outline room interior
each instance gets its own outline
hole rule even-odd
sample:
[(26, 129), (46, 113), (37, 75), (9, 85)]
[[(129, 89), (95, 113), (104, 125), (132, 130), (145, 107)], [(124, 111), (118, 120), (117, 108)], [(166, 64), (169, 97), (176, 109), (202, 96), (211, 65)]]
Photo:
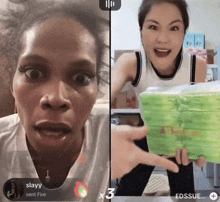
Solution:
[[(192, 45), (193, 46), (184, 47), (184, 51), (205, 51), (205, 57), (207, 64), (207, 81), (210, 82), (220, 79), (220, 39), (219, 35), (220, 31), (220, 23), (218, 19), (220, 19), (220, 3), (216, 0), (210, 1), (186, 0), (189, 6), (189, 11), (190, 23), (188, 31), (187, 29), (187, 34), (192, 34), (194, 42), (198, 41), (197, 35), (202, 35), (204, 38), (199, 42), (203, 41), (200, 47)], [(137, 14), (139, 5), (141, 4), (141, 0), (134, 1), (132, 0), (127, 0), (118, 12), (113, 12), (111, 17), (112, 27), (111, 39), (112, 43), (111, 50), (111, 59), (112, 69), (114, 69), (114, 63), (122, 53), (136, 50), (140, 50), (142, 46), (140, 38)], [(139, 113), (139, 108), (137, 99), (131, 88), (130, 84), (126, 84), (121, 93), (118, 95), (117, 100), (111, 111), (112, 121), (116, 124), (128, 124), (136, 121), (131, 115)], [(199, 168), (194, 163), (194, 171), (195, 189), (198, 193), (205, 190), (209, 192), (214, 190), (220, 193), (220, 165), (207, 162), (203, 169)], [(156, 167), (143, 193), (143, 196), (169, 196), (170, 191), (166, 170)], [(112, 181), (112, 186), (117, 187), (116, 183), (121, 180)]]

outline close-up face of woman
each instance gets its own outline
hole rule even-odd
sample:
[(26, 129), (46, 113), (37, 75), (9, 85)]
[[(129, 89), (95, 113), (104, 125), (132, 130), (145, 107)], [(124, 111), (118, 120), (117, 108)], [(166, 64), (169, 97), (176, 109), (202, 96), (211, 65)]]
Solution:
[(152, 6), (149, 12), (146, 16), (144, 22), (143, 27), (141, 31), (143, 45), (148, 57), (154, 66), (161, 75), (169, 75), (173, 73), (175, 66), (176, 58), (183, 44), (185, 34), (184, 25), (181, 13), (178, 7), (173, 4), (169, 3), (161, 2), (163, 3), (158, 3)]
[(67, 150), (72, 147), (76, 150), (80, 150), (83, 140), (83, 132), (84, 125), (89, 116), (97, 97), (98, 88), (97, 79), (97, 64), (96, 41), (92, 34), (80, 23), (76, 20), (62, 18), (52, 18), (36, 24), (25, 32), (22, 39), (22, 49), (13, 81), (13, 93), (18, 113), (25, 130), (28, 141), (35, 151), (40, 152), (50, 151), (59, 153)]

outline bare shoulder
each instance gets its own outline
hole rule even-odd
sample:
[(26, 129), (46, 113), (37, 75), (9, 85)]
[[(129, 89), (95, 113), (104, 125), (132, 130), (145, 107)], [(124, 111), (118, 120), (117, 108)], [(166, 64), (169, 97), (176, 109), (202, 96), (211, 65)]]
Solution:
[(120, 72), (127, 78), (126, 81), (133, 81), (135, 79), (137, 70), (137, 61), (136, 57), (135, 52), (131, 52), (133, 53), (125, 53), (120, 56), (116, 62), (113, 68), (113, 70), (114, 70), (118, 73)]
[(132, 62), (136, 61), (136, 59), (135, 52), (132, 52), (128, 53), (124, 53), (118, 58), (117, 63), (118, 61), (123, 62)]
[(195, 81), (198, 82), (204, 82), (206, 81), (207, 67), (206, 61), (202, 58), (200, 57), (196, 57), (196, 74)]

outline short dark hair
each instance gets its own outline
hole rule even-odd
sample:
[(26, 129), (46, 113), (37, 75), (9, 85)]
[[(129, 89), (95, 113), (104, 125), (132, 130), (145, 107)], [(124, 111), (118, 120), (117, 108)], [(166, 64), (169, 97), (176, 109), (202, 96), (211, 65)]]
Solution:
[(141, 5), (139, 9), (138, 18), (140, 30), (142, 30), (144, 21), (146, 16), (150, 11), (152, 6), (158, 3), (162, 3), (164, 2), (168, 3), (173, 4), (180, 10), (182, 17), (184, 25), (184, 26), (185, 33), (189, 25), (189, 19), (188, 10), (188, 5), (185, 0), (143, 0)]
[(98, 83), (100, 77), (99, 73), (103, 57), (104, 47), (105, 49), (103, 30), (104, 32), (109, 24), (107, 20), (95, 14), (95, 12), (88, 9), (84, 7), (80, 6), (75, 3), (63, 3), (55, 4), (52, 2), (40, 2), (36, 0), (31, 0), (23, 4), (23, 8), (15, 10), (8, 8), (7, 10), (3, 10), (0, 14), (0, 22), (2, 26), (3, 30), (2, 34), (0, 41), (0, 58), (7, 58), (7, 63), (5, 68), (10, 70), (11, 75), (12, 79), (16, 70), (18, 59), (22, 49), (22, 38), (25, 32), (36, 24), (44, 21), (51, 18), (56, 17), (70, 18), (75, 20), (82, 24), (91, 34), (95, 39), (96, 44), (97, 60), (97, 65)]

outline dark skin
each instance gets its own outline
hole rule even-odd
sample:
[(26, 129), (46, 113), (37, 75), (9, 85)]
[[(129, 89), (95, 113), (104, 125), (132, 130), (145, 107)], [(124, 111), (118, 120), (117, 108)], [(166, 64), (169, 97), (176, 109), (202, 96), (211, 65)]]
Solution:
[[(90, 114), (97, 97), (98, 87), (96, 69), (97, 60), (95, 40), (91, 33), (75, 20), (62, 18), (52, 18), (34, 26), (25, 32), (23, 38), (23, 48), (18, 61), (18, 66), (13, 81), (13, 94), (21, 122), (24, 127), (26, 134), (27, 145), (40, 180), (47, 188), (56, 188), (63, 184), (67, 176), (70, 169), (76, 161), (81, 151), (84, 139), (84, 125)], [(47, 123), (47, 127), (49, 121), (49, 126), (62, 124), (69, 128), (67, 131), (65, 129), (57, 130), (40, 126), (43, 123)], [(49, 169), (50, 183), (45, 183), (46, 174)]]
[[(70, 169), (77, 159), (80, 153), (80, 150), (76, 151), (72, 150), (69, 150), (61, 154), (59, 157), (50, 155), (46, 155), (42, 156), (37, 154), (31, 146), (27, 139), (27, 145), (32, 158), (33, 162), (38, 174), (40, 180), (44, 185), (45, 187), (50, 188), (56, 188), (62, 185), (66, 178)], [(50, 183), (46, 183), (45, 178), (46, 180), (47, 172), (49, 169)], [(62, 158), (62, 164), (61, 162), (60, 164), (61, 160)]]

